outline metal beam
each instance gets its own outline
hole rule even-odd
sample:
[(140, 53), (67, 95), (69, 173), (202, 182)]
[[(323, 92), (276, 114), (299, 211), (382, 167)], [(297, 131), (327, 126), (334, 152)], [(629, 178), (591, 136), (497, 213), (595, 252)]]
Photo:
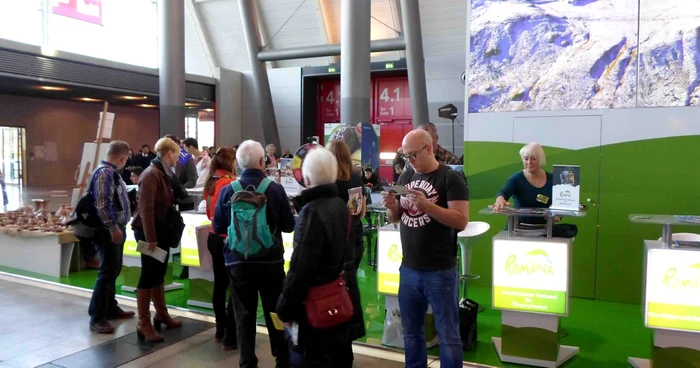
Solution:
[(205, 54), (210, 70), (212, 76), (217, 77), (218, 65), (211, 50), (208, 34), (202, 25), (200, 12), (198, 7), (193, 0), (185, 0), (185, 3), (189, 12), (199, 39)]
[(341, 40), (342, 44), (341, 63), (340, 103), (341, 123), (349, 124), (353, 126), (359, 123), (369, 122), (370, 114), (370, 40), (371, 0), (341, 0)]
[[(401, 15), (401, 10), (399, 0), (388, 0), (394, 28), (397, 32), (396, 37), (402, 37), (403, 33), (403, 23)], [(405, 52), (399, 49), (398, 53), (400, 59), (405, 59)]]
[(280, 141), (278, 129), (274, 111), (269, 81), (266, 68), (264, 62), (258, 58), (258, 54), (261, 48), (261, 41), (259, 32), (258, 21), (255, 11), (254, 0), (239, 0), (239, 9), (245, 41), (247, 47), (251, 70), (254, 83), (255, 93), (258, 103), (260, 122), (263, 130), (264, 144), (271, 143), (280, 148)]
[(184, 1), (177, 1), (158, 0), (157, 4), (158, 22), (159, 99), (160, 103), (159, 116), (160, 137), (166, 134), (173, 134), (179, 137), (183, 137), (185, 133), (185, 56), (184, 33)]
[[(284, 60), (332, 56), (341, 55), (341, 44), (332, 44), (330, 45), (324, 45), (300, 47), (260, 51), (257, 56), (260, 61)], [(375, 40), (370, 42), (370, 51), (374, 52), (397, 51), (406, 49), (406, 44), (403, 38)]]
[(406, 42), (406, 51), (407, 67), (411, 99), (412, 115), (412, 120), (414, 127), (429, 122), (429, 117), (426, 86), (425, 64), (422, 39), (421, 23), (419, 5), (417, 1), (413, 0), (401, 0), (401, 9), (404, 28), (404, 35)]
[[(319, 26), (320, 32), (323, 39), (325, 45), (333, 44), (334, 39), (329, 23), (328, 16), (327, 12), (325, 8), (325, 0), (316, 0), (315, 9)], [(337, 55), (335, 56), (328, 56), (329, 64), (339, 64), (339, 59)]]
[[(268, 44), (270, 42), (270, 38), (269, 38), (266, 30), (263, 24), (263, 19), (258, 5), (258, 1), (253, 1), (253, 5), (254, 9), (257, 19), (258, 25), (258, 29), (260, 36), (261, 42), (261, 46), (265, 48)], [(271, 69), (275, 67), (275, 63), (272, 61), (266, 62), (266, 68)]]

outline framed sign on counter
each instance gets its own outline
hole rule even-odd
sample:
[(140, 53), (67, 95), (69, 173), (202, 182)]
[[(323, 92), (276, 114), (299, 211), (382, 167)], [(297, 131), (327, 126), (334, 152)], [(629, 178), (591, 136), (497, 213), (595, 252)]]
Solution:
[(565, 241), (558, 242), (554, 239), (531, 240), (525, 239), (493, 239), (493, 305), (494, 309), (545, 314), (552, 314), (564, 316), (568, 315), (568, 292), (569, 276), (568, 247)]
[[(184, 266), (200, 267), (199, 249), (197, 236), (199, 227), (211, 226), (211, 222), (204, 213), (182, 213), (182, 216), (185, 227), (180, 245), (181, 247), (181, 264)], [(206, 239), (204, 239), (204, 244), (206, 244)]]

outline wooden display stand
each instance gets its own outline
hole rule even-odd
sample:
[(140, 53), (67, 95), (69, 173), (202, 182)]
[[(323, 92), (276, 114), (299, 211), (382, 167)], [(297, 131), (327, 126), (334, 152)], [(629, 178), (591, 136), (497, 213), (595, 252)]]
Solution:
[[(84, 193), (89, 181), (89, 179), (94, 169), (99, 165), (99, 161), (101, 157), (103, 139), (111, 139), (113, 124), (113, 117), (111, 120), (110, 124), (107, 124), (108, 114), (108, 103), (104, 102), (103, 109), (98, 124), (96, 139), (94, 143), (85, 143), (84, 145), (82, 159), (79, 168), (79, 172), (77, 180), (77, 187), (73, 189), (73, 194), (71, 202), (72, 207), (76, 207), (77, 203)], [(94, 144), (95, 146), (94, 154), (86, 162), (86, 153), (89, 157), (91, 153), (87, 151)]]

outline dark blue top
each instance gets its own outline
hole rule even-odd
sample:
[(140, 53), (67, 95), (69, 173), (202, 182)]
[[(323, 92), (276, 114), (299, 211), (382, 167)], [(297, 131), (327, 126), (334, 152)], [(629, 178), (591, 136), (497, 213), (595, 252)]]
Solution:
[[(281, 232), (291, 233), (294, 229), (295, 220), (284, 188), (279, 184), (272, 182), (266, 191), (267, 201), (267, 215), (268, 223), (277, 239), (279, 245), (269, 252), (266, 256), (252, 260), (245, 260), (245, 263), (284, 263), (283, 256), (284, 252), (282, 244)], [(229, 184), (221, 189), (216, 205), (212, 224), (215, 234), (226, 235), (231, 219), (229, 202), (234, 192)], [(256, 169), (245, 169), (238, 179), (244, 189), (251, 185), (257, 187), (266, 176), (263, 171)], [(225, 263), (227, 267), (242, 263), (243, 259), (236, 256), (227, 246), (224, 250)]]
[[(538, 188), (532, 185), (527, 179), (522, 171), (520, 171), (510, 177), (501, 191), (495, 197), (502, 196), (507, 201), (512, 197), (514, 201), (514, 208), (549, 208), (551, 204), (553, 177), (551, 173), (546, 172), (546, 183), (542, 188)], [(520, 217), (519, 220), (522, 223), (539, 224), (546, 223), (545, 219), (541, 217)]]

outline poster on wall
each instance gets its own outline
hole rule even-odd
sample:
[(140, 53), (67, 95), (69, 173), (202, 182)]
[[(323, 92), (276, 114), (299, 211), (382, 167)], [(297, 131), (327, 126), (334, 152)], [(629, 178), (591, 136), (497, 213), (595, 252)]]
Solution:
[(102, 0), (52, 0), (52, 13), (98, 25), (102, 25)]
[(553, 165), (553, 174), (552, 201), (550, 208), (554, 209), (563, 210), (578, 211), (580, 203), (580, 166), (570, 165)]
[(502, 239), (493, 239), (493, 305), (495, 309), (547, 314), (566, 315), (568, 311), (569, 247), (565, 240), (555, 241), (537, 241)]
[(379, 168), (380, 164), (380, 130), (381, 126), (378, 124), (362, 123), (362, 133), (361, 166), (362, 168), (371, 167), (375, 169)]
[(700, 288), (700, 252), (688, 250), (653, 249), (648, 251), (647, 255), (645, 305), (645, 318), (646, 326), (652, 328), (700, 332), (700, 299), (697, 292)]
[(579, 0), (557, 1), (534, 0), (524, 1), (472, 0), (470, 31), (470, 63), (468, 99), (470, 113), (487, 112), (679, 106), (700, 106), (700, 74), (693, 65), (700, 65), (700, 54), (696, 47), (687, 47), (700, 43), (700, 0), (675, 1), (653, 0)]
[(353, 125), (342, 123), (328, 123), (324, 125), (325, 144), (326, 144), (331, 140), (340, 140), (346, 143), (350, 149), (352, 161), (355, 166), (360, 165), (362, 153), (362, 123), (359, 123), (353, 126)]

